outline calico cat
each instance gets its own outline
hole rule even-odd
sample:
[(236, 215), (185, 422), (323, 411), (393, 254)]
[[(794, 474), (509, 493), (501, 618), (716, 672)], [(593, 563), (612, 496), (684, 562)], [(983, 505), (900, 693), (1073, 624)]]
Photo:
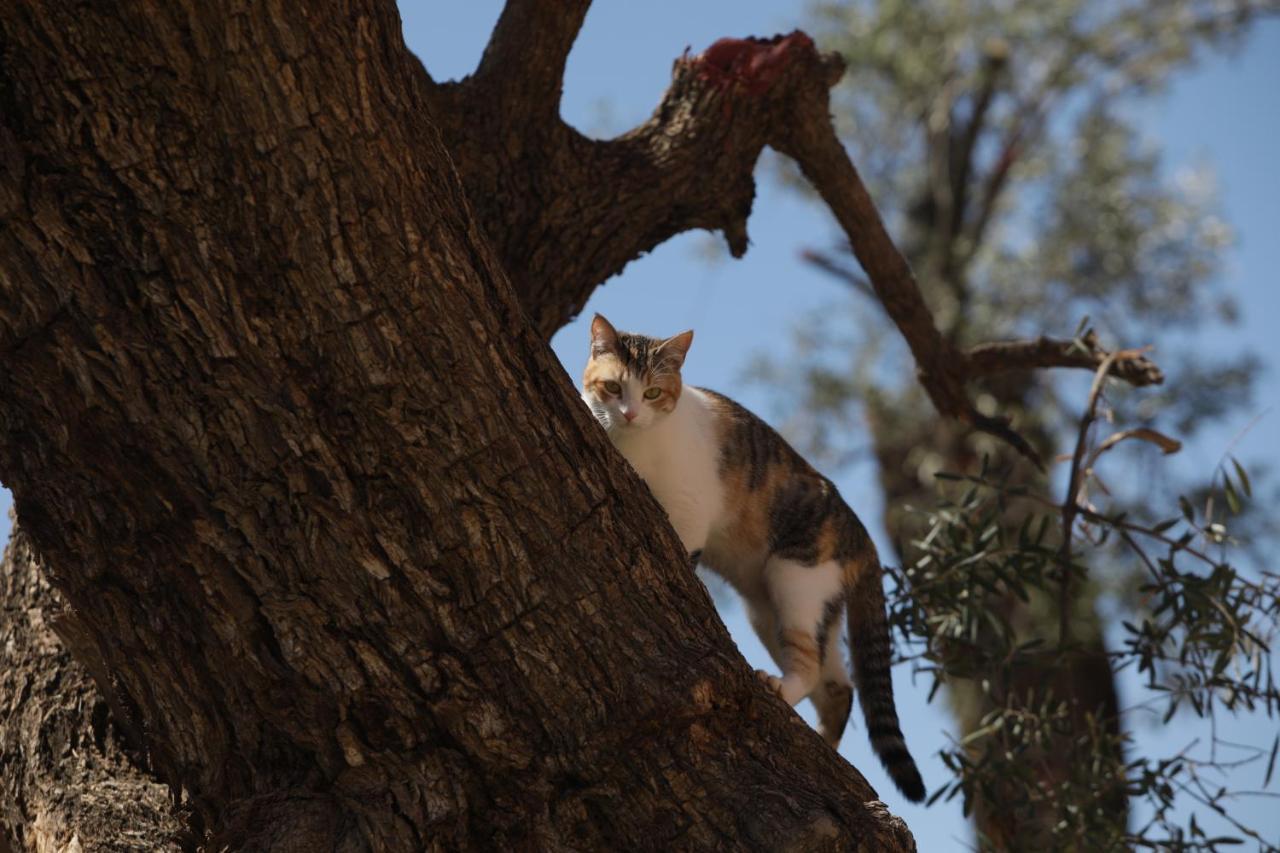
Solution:
[(839, 643), (842, 611), (847, 614), (849, 642), (858, 692), (872, 746), (897, 786), (910, 801), (922, 801), (926, 790), (899, 727), (890, 676), (891, 646), (879, 560), (866, 530), (832, 485), (763, 421), (722, 394), (682, 384), (681, 370), (694, 334), (690, 330), (663, 340), (619, 332), (598, 313), (592, 322), (590, 355), (583, 376), (583, 398), (617, 447), (648, 485), (691, 555), (726, 579), (743, 597), (753, 627), (781, 670), (781, 678), (761, 671), (759, 676), (791, 706), (808, 696), (818, 711), (820, 733), (835, 748), (850, 716), (853, 691)]

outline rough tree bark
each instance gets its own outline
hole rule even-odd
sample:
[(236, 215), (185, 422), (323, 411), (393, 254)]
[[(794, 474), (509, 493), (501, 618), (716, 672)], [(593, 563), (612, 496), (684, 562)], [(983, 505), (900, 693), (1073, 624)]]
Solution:
[[(444, 98), (404, 47), (394, 6), (385, 0), (242, 4), (77, 4), (51, 1), (4, 5), (0, 23), (0, 463), (23, 526), (69, 606), (60, 633), (114, 708), (133, 709), (153, 767), (192, 806), (210, 849), (294, 850), (765, 847), (906, 850), (914, 845), (863, 778), (755, 681), (726, 635), (655, 502), (606, 443), (522, 309), (466, 200), (439, 131)], [(488, 106), (495, 113), (560, 85), (531, 77), (528, 92)], [(503, 70), (502, 25), (485, 60)], [(545, 14), (550, 4), (515, 3), (508, 14)]]
[(155, 851), (185, 839), (167, 789), (137, 768), (138, 756), (129, 756), (125, 738), (115, 721), (129, 718), (126, 711), (112, 714), (82, 665), (73, 660), (55, 634), (51, 622), (61, 608), (24, 534), (12, 536), (0, 565), (0, 733), (0, 851), (31, 849), (60, 853), (110, 846), (120, 850)]

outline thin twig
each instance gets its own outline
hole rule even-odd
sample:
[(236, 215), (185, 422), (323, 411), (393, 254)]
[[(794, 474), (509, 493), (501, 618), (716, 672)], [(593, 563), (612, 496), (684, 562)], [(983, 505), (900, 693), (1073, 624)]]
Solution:
[(801, 259), (845, 283), (861, 294), (872, 299), (876, 298), (875, 292), (869, 280), (864, 276), (859, 274), (838, 262), (828, 254), (815, 249), (803, 249), (800, 253)]
[(1059, 553), (1059, 561), (1062, 572), (1059, 607), (1059, 649), (1064, 648), (1069, 640), (1071, 608), (1070, 604), (1071, 584), (1071, 543), (1075, 519), (1078, 512), (1078, 496), (1081, 490), (1082, 463), (1086, 452), (1088, 432), (1096, 418), (1096, 410), (1106, 378), (1116, 360), (1122, 356), (1121, 351), (1107, 354), (1096, 371), (1080, 426), (1070, 469), (1066, 495), (1062, 504), (1062, 541)]

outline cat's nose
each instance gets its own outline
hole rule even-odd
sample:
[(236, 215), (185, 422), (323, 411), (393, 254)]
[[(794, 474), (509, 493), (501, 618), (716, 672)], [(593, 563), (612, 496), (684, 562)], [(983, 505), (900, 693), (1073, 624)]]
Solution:
[(627, 409), (625, 409), (621, 412), (628, 423), (633, 421), (638, 415), (638, 411)]

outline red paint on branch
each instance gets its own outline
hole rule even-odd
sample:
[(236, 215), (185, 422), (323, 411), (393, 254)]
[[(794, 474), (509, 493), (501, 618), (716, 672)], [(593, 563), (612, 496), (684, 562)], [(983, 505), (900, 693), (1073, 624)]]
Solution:
[(737, 89), (756, 96), (765, 93), (792, 61), (798, 52), (815, 53), (814, 43), (808, 35), (798, 30), (787, 35), (768, 38), (723, 38), (715, 42), (693, 61), (700, 78), (722, 89)]

